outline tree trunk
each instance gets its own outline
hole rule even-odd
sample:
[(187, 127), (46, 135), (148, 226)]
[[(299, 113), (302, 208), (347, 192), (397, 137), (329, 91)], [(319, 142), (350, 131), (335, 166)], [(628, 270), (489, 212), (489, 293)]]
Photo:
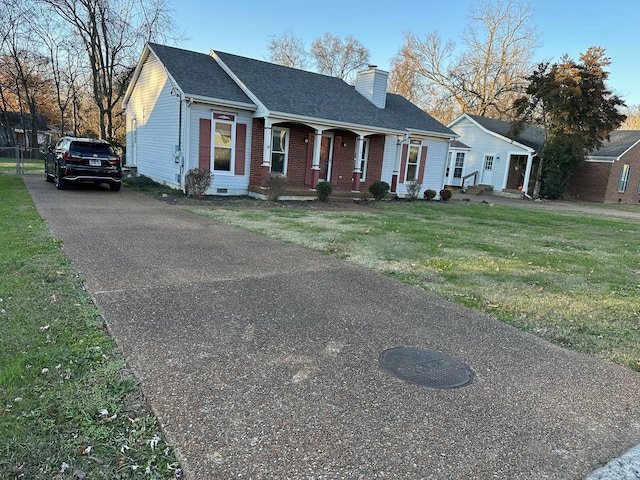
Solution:
[(541, 185), (542, 174), (544, 170), (544, 160), (541, 158), (538, 164), (538, 169), (535, 184), (534, 183), (533, 198), (535, 199), (539, 198), (540, 195)]

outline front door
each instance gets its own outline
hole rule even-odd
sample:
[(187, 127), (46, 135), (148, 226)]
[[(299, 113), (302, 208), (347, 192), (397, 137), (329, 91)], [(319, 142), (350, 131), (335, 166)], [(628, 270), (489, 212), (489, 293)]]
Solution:
[(330, 181), (331, 175), (332, 160), (333, 150), (333, 135), (323, 135), (321, 140), (320, 163), (320, 168), (319, 181)]
[(493, 174), (494, 156), (492, 155), (486, 155), (484, 158), (483, 170), (482, 173), (481, 184), (488, 185), (492, 185), (493, 178)]

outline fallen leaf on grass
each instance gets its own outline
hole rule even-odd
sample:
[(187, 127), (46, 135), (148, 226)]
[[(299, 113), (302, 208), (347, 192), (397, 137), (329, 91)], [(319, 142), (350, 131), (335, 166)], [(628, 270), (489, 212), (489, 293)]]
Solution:
[(93, 447), (89, 446), (82, 445), (77, 447), (77, 450), (80, 455), (88, 455), (91, 451), (92, 448)]

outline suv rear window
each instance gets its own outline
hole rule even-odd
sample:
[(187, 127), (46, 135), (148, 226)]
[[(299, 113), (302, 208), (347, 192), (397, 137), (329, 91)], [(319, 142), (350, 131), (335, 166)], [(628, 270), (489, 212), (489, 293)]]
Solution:
[(84, 155), (92, 155), (96, 154), (110, 156), (108, 155), (113, 155), (113, 151), (109, 145), (104, 145), (92, 143), (87, 143), (73, 142), (70, 147), (70, 151), (76, 154)]

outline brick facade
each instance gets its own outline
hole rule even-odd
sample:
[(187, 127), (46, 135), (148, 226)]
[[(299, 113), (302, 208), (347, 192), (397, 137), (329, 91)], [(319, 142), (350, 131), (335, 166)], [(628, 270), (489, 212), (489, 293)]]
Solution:
[[(293, 189), (302, 188), (311, 188), (310, 175), (309, 175), (314, 146), (315, 130), (305, 125), (297, 124), (288, 124), (284, 125), (275, 125), (273, 129), (279, 126), (289, 129), (289, 138), (287, 168), (286, 174), (288, 187)], [(323, 132), (333, 134), (333, 149), (332, 168), (330, 181), (334, 189), (338, 191), (351, 191), (352, 184), (357, 136), (352, 132), (337, 130)], [(263, 186), (263, 178), (262, 161), (264, 134), (264, 120), (258, 118), (253, 121), (252, 131), (250, 177), (250, 186)], [(369, 137), (370, 141), (366, 180), (360, 184), (360, 192), (366, 192), (371, 184), (380, 178), (382, 171), (385, 138), (382, 134)]]
[(569, 179), (567, 191), (567, 195), (573, 199), (596, 202), (604, 202), (608, 184), (610, 179), (612, 164), (603, 162), (586, 162), (574, 172)]
[[(587, 162), (571, 175), (569, 185), (567, 192), (570, 197), (579, 200), (607, 203), (640, 203), (640, 145), (636, 145), (618, 160), (612, 163), (600, 162)], [(625, 164), (629, 165), (631, 169), (628, 185), (625, 192), (618, 192), (618, 185), (622, 169)]]

